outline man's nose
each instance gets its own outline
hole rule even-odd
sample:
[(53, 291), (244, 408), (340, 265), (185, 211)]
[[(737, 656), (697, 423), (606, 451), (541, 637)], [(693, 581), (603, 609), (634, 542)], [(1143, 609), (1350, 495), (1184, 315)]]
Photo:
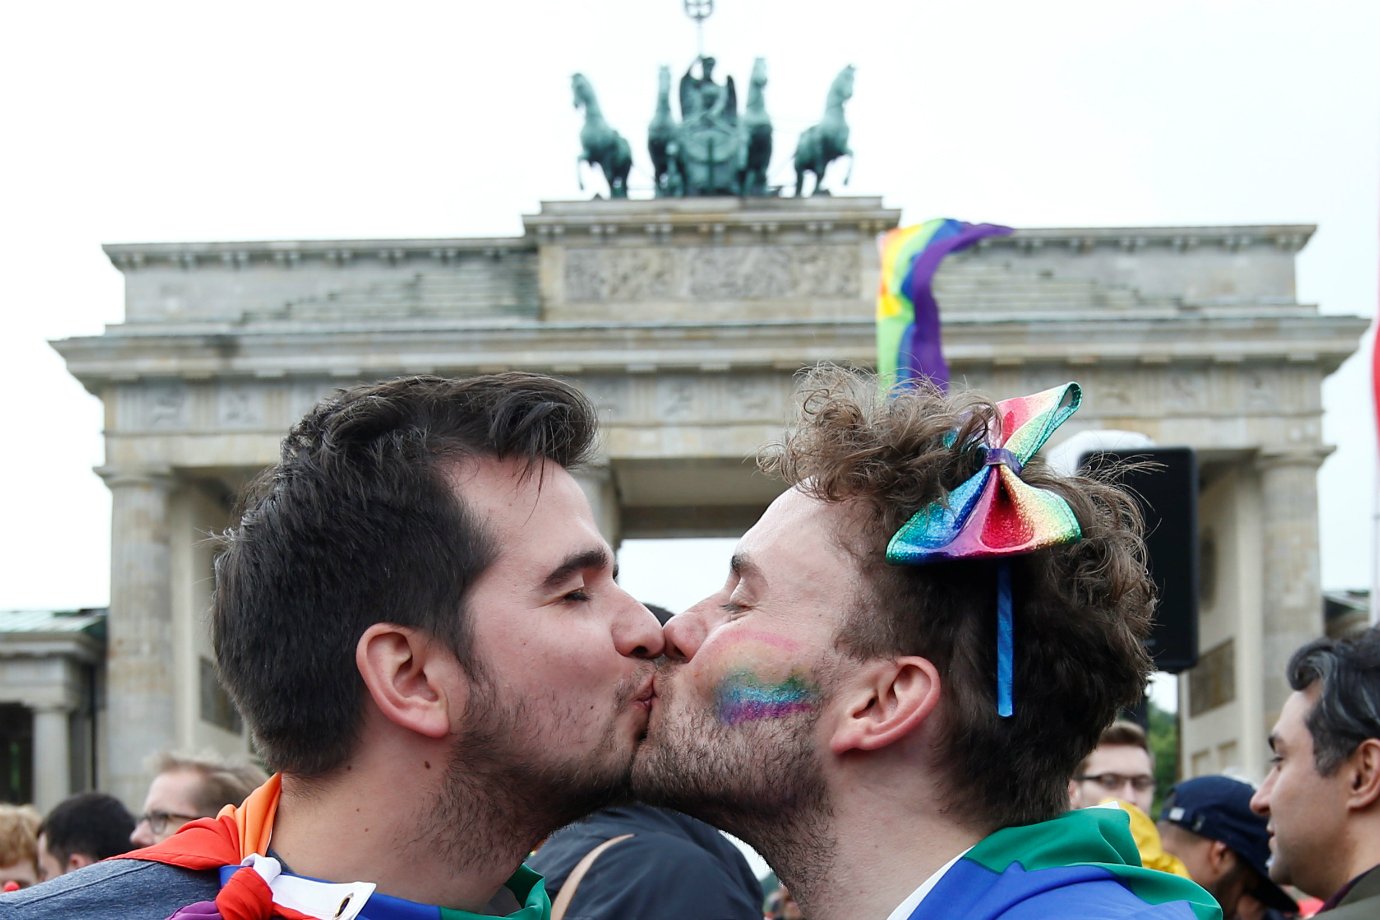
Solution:
[(1267, 818), (1270, 816), (1269, 793), (1272, 777), (1268, 777), (1254, 793), (1249, 802), (1250, 809), (1257, 814)]
[(693, 657), (701, 645), (707, 633), (707, 626), (704, 616), (698, 613), (699, 605), (673, 617), (665, 626), (663, 632), (665, 642), (663, 654), (672, 659), (686, 661)]
[(152, 839), (151, 832), (147, 819), (141, 818), (139, 822), (131, 833), (130, 838), (131, 843), (138, 847), (150, 846), (156, 841)]
[(617, 636), (617, 646), (620, 653), (624, 656), (649, 659), (659, 657), (663, 652), (664, 642), (661, 627), (655, 616), (643, 605), (623, 591), (628, 610), (624, 615), (624, 623)]

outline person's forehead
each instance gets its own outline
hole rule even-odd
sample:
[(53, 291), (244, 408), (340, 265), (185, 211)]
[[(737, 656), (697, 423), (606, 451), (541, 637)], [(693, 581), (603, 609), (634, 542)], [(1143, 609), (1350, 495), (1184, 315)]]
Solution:
[(193, 769), (176, 768), (159, 773), (151, 783), (146, 803), (146, 809), (167, 811), (179, 814), (189, 814), (195, 807), (195, 798), (202, 781), (201, 773)]
[(843, 548), (844, 542), (859, 531), (855, 504), (845, 502), (824, 502), (792, 488), (777, 498), (753, 527), (740, 540), (735, 550), (735, 565), (746, 583), (760, 582), (772, 593), (788, 592), (801, 600), (818, 600), (824, 603), (855, 590), (860, 576), (860, 569), (854, 555)]
[(1311, 733), (1306, 726), (1306, 718), (1316, 703), (1321, 690), (1317, 682), (1302, 691), (1294, 691), (1287, 697), (1272, 733), (1276, 742), (1283, 742), (1295, 748), (1312, 746)]
[(449, 482), (468, 508), (478, 517), (487, 537), (498, 551), (483, 577), (509, 582), (522, 589), (539, 589), (550, 573), (577, 557), (602, 560), (600, 564), (612, 564), (613, 554), (596, 523), (588, 499), (574, 476), (558, 464), (545, 460), (529, 467), (519, 460), (476, 458), (457, 463), (448, 473)]
[(1086, 773), (1095, 774), (1106, 772), (1149, 772), (1152, 765), (1149, 753), (1137, 745), (1113, 744), (1101, 744), (1094, 751), (1089, 760)]
[(792, 488), (776, 498), (757, 522), (739, 541), (736, 553), (751, 560), (757, 567), (765, 569), (767, 563), (777, 566), (786, 566), (805, 557), (835, 559), (854, 568), (852, 555), (843, 550), (844, 543), (855, 530), (855, 506), (846, 502), (825, 502), (812, 497), (796, 488)]

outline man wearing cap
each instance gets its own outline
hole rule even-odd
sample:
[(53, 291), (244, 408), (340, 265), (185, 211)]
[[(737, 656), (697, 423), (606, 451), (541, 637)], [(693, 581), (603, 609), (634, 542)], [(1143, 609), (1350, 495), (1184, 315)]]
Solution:
[(1268, 877), (1269, 843), (1265, 819), (1249, 809), (1254, 788), (1244, 781), (1221, 775), (1200, 777), (1181, 782), (1172, 789), (1161, 812), (1159, 827), (1164, 849), (1181, 859), (1193, 879), (1215, 896), (1228, 920), (1239, 915), (1239, 901), (1248, 894), (1266, 907), (1290, 913), (1297, 912), (1297, 904)]
[(1270, 772), (1250, 802), (1253, 810), (1267, 819), (1271, 838), (1270, 878), (1326, 900), (1322, 912), (1330, 920), (1371, 920), (1380, 915), (1380, 628), (1372, 627), (1357, 636), (1337, 640), (1321, 638), (1302, 647), (1291, 658), (1286, 673), (1293, 692), (1286, 700), (1268, 740), (1273, 753)]

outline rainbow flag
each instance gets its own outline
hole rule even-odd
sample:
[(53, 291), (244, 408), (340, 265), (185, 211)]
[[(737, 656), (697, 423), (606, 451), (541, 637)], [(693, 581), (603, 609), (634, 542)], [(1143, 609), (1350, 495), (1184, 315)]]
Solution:
[(952, 219), (936, 218), (922, 224), (894, 229), (880, 238), (881, 276), (876, 315), (877, 345), (877, 371), (885, 388), (919, 378), (927, 378), (940, 389), (948, 390), (949, 374), (942, 350), (938, 306), (931, 288), (933, 278), (943, 258), (950, 253), (967, 247), (985, 237), (1012, 234), (1012, 228), (989, 224), (972, 224)]
[(1002, 829), (986, 837), (961, 857), (944, 875), (910, 915), (909, 920), (1045, 920), (1053, 918), (1133, 916), (1145, 920), (1221, 920), (1221, 908), (1210, 894), (1186, 878), (1142, 867), (1140, 857), (1129, 830), (1129, 814), (1117, 807), (1096, 807), (1069, 812), (1040, 824)]

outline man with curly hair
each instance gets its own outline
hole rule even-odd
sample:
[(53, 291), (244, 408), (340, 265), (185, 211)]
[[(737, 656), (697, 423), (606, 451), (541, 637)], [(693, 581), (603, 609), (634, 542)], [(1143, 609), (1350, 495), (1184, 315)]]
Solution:
[(791, 486), (738, 543), (725, 586), (665, 627), (667, 663), (656, 677), (657, 701), (632, 774), (640, 796), (713, 822), (759, 848), (812, 920), (974, 918), (1216, 918), (1221, 914), (1210, 896), (1185, 879), (1141, 869), (1125, 813), (1111, 808), (1068, 812), (1068, 778), (1121, 708), (1139, 699), (1152, 665), (1143, 647), (1154, 603), (1134, 501), (1115, 487), (1088, 478), (1056, 476), (1033, 455), (1078, 403), (1074, 384), (998, 405), (918, 387), (881, 395), (875, 377), (823, 367), (805, 380), (799, 425), (762, 462)]

